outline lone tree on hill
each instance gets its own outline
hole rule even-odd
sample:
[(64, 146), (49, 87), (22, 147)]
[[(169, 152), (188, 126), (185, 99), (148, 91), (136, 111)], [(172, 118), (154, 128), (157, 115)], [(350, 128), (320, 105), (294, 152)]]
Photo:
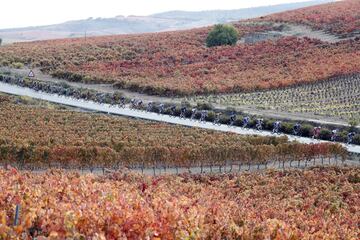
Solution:
[(231, 25), (227, 25), (219, 24), (214, 26), (214, 28), (210, 31), (206, 40), (206, 43), (208, 47), (220, 46), (225, 45), (235, 45), (238, 40), (239, 34), (237, 30), (234, 26)]

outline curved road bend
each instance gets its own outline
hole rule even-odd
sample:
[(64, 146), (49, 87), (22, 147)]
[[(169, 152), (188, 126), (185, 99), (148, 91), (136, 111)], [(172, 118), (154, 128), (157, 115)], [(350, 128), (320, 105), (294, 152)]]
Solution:
[[(181, 119), (177, 117), (172, 117), (168, 115), (161, 115), (156, 113), (140, 111), (127, 108), (122, 108), (115, 106), (111, 106), (108, 104), (102, 104), (91, 101), (80, 100), (54, 94), (39, 92), (29, 88), (25, 88), (0, 82), (0, 92), (15, 95), (32, 97), (32, 98), (79, 108), (94, 111), (111, 114), (137, 118), (180, 125), (192, 127), (197, 127), (205, 129), (227, 132), (231, 132), (244, 135), (274, 136), (271, 132), (265, 131), (257, 131), (253, 129), (245, 129), (238, 127), (230, 127), (226, 125), (215, 125), (209, 122), (201, 123), (198, 121), (193, 121), (189, 119)], [(309, 138), (297, 137), (290, 135), (286, 135), (290, 141), (296, 141), (307, 144), (314, 143), (327, 142), (322, 140), (316, 140)], [(341, 144), (347, 148), (349, 152), (360, 154), (360, 146)]]

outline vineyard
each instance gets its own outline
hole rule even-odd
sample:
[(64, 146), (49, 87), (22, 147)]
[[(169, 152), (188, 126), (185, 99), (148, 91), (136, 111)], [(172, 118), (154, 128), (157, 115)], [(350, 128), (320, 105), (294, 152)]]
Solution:
[(339, 145), (331, 144), (318, 144), (310, 145), (295, 143), (288, 143), (286, 137), (262, 137), (244, 136), (228, 133), (220, 133), (165, 124), (86, 113), (81, 113), (41, 106), (22, 99), (13, 99), (6, 97), (1, 97), (0, 114), (0, 156), (2, 165), (9, 164), (22, 168), (33, 169), (55, 167), (92, 169), (97, 168), (142, 167), (140, 168), (162, 167), (221, 166), (225, 165), (266, 164), (275, 161), (282, 162), (309, 161), (320, 158), (324, 160), (331, 159), (345, 160), (347, 156), (346, 150)]
[[(360, 215), (359, 189), (360, 179), (360, 172), (358, 168), (315, 168), (303, 171), (266, 171), (262, 173), (215, 175), (187, 175), (152, 177), (147, 177), (131, 174), (116, 174), (104, 176), (84, 175), (54, 171), (38, 174), (24, 172), (0, 170), (1, 191), (0, 196), (1, 209), (0, 214), (0, 238), (5, 239), (21, 238), (26, 239), (80, 239), (288, 239), (357, 239), (360, 233), (358, 222)], [(13, 226), (16, 205), (21, 206), (21, 213), (17, 219), (17, 225)]]
[(277, 110), (286, 112), (305, 113), (313, 113), (317, 115), (321, 115), (331, 117), (338, 117), (347, 120), (360, 118), (360, 75), (348, 75), (350, 76), (337, 77), (318, 83), (298, 86), (275, 90), (223, 95), (199, 96), (185, 99), (188, 101), (197, 102), (204, 102), (229, 106), (249, 106), (261, 109)]
[(354, 9), (360, 9), (360, 1), (356, 0), (344, 0), (326, 4), (327, 5), (314, 6), (306, 8), (290, 11), (280, 13), (261, 18), (261, 20), (296, 23), (297, 24), (303, 24), (311, 26), (311, 27), (344, 37), (348, 37), (357, 36), (360, 34), (360, 12)]
[[(332, 44), (309, 38), (284, 37), (274, 41), (264, 41), (254, 44), (245, 44), (239, 43), (235, 46), (226, 46), (210, 48), (205, 47), (205, 40), (210, 28), (202, 28), (183, 31), (136, 35), (126, 35), (80, 39), (69, 39), (16, 44), (5, 46), (0, 49), (0, 65), (5, 66), (20, 67), (24, 65), (42, 70), (55, 76), (77, 82), (92, 83), (110, 83), (119, 88), (123, 88), (150, 94), (165, 95), (169, 96), (217, 93), (229, 93), (267, 89), (281, 88), (287, 86), (305, 83), (310, 83), (330, 78), (359, 72), (360, 49), (359, 38)], [(245, 24), (240, 22), (235, 24), (241, 37), (251, 33), (264, 32), (274, 30), (275, 24)], [(335, 18), (349, 15), (341, 7), (330, 13)], [(358, 4), (358, 0), (335, 3), (339, 6), (351, 4)], [(306, 8), (298, 11), (308, 11)], [(353, 6), (350, 10), (357, 8)]]
[[(232, 46), (206, 47), (206, 41), (210, 27), (182, 31), (55, 40), (10, 44), (0, 47), (0, 139), (0, 239), (33, 239), (37, 240), (78, 239), (208, 240), (212, 239), (225, 240), (299, 240), (328, 239), (357, 240), (360, 235), (360, 135), (357, 127), (360, 114), (360, 0), (346, 0), (233, 23), (241, 39)], [(299, 30), (313, 34), (305, 35), (290, 34)], [(327, 42), (315, 34), (336, 39)], [(29, 69), (35, 70), (36, 76), (26, 76)], [(325, 116), (317, 121), (309, 118), (314, 115)]]

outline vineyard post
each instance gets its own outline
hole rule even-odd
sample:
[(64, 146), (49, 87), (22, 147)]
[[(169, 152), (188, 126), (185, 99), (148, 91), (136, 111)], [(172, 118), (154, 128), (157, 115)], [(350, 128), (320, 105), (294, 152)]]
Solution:
[(14, 226), (17, 226), (19, 223), (20, 212), (21, 208), (20, 204), (17, 204), (15, 210), (14, 222)]
[(282, 163), (282, 168), (285, 169), (285, 163), (287, 158), (285, 157), (284, 156)]

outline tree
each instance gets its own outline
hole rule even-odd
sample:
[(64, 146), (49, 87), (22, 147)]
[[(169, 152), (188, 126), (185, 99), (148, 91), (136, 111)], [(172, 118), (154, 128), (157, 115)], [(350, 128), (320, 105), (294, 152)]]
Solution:
[(214, 26), (214, 28), (210, 31), (206, 40), (206, 43), (208, 47), (220, 46), (225, 45), (235, 45), (238, 40), (239, 34), (237, 30), (234, 26), (231, 25), (227, 25), (219, 24)]
[(2, 44), (2, 38), (0, 38), (0, 47)]

